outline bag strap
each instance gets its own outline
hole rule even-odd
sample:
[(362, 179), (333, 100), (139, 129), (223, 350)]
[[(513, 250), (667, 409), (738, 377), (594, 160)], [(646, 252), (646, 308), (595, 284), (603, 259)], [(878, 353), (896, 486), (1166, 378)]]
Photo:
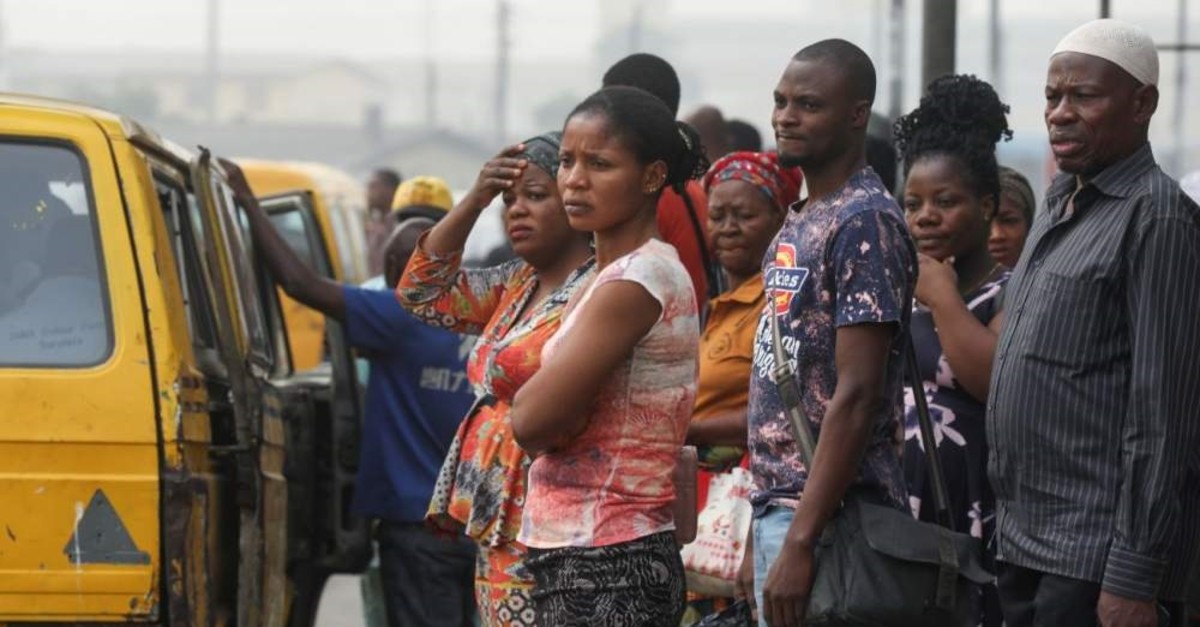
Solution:
[(926, 459), (933, 486), (936, 521), (948, 530), (955, 531), (955, 526), (949, 503), (948, 492), (938, 450), (935, 432), (932, 423), (923, 384), (921, 380), (918, 362), (914, 344), (910, 334), (906, 347), (906, 368), (908, 381), (912, 391)]
[[(773, 371), (776, 387), (783, 406), (788, 415), (800, 447), (801, 458), (806, 468), (810, 468), (815, 451), (816, 438), (801, 401), (802, 397), (800, 387), (794, 370), (784, 351), (777, 312), (770, 308), (768, 313), (775, 364)], [(943, 472), (936, 448), (933, 428), (918, 370), (915, 351), (910, 336), (906, 348), (907, 365), (906, 369), (914, 397), (925, 450), (929, 473), (933, 480), (935, 508), (939, 525), (953, 532), (954, 524), (950, 511), (948, 495)], [(768, 302), (766, 307), (773, 308), (773, 302)]]
[(775, 363), (773, 371), (775, 382), (783, 407), (787, 413), (800, 446), (801, 457), (806, 469), (811, 467), (811, 463), (815, 453), (816, 439), (801, 401), (801, 393), (798, 381), (790, 362), (783, 349), (778, 319), (778, 313), (774, 311), (773, 289), (771, 301), (767, 303), (769, 322), (772, 335), (772, 345)]

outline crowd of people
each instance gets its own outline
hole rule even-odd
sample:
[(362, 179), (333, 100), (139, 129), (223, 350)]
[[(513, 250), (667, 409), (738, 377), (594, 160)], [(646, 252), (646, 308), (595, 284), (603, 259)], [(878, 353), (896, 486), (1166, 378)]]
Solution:
[[(678, 122), (680, 84), (669, 62), (639, 53), (614, 64), (559, 128), (504, 149), (483, 166), (474, 185), (453, 207), (443, 182), (424, 176), (416, 190), (392, 171), (371, 178), (373, 265), (383, 276), (365, 287), (337, 285), (314, 274), (273, 230), (234, 164), (226, 164), (260, 250), (287, 294), (343, 323), (351, 342), (371, 363), (356, 511), (375, 520), (389, 625), (681, 625), (743, 603), (763, 626), (803, 625), (824, 530), (850, 490), (925, 521), (938, 520), (926, 446), (938, 451), (952, 527), (971, 536), (995, 583), (970, 587), (970, 625), (1131, 627), (1187, 624), (1186, 598), (1200, 532), (1200, 427), (1193, 415), (1200, 402), (1200, 329), (1189, 318), (1200, 306), (1200, 210), (1156, 164), (1147, 136), (1158, 98), (1158, 61), (1153, 41), (1135, 25), (1098, 19), (1068, 34), (1050, 56), (1044, 98), (1048, 139), (1059, 170), (1039, 209), (1027, 178), (997, 162), (996, 145), (1011, 137), (1006, 106), (989, 84), (968, 74), (940, 77), (882, 143), (867, 138), (877, 79), (872, 61), (858, 46), (835, 38), (814, 43), (787, 60), (773, 94), (774, 151), (763, 152), (757, 132), (705, 105)], [(753, 518), (731, 599), (688, 592), (680, 548), (675, 470), (684, 444), (699, 450), (701, 507), (708, 478), (748, 467)], [(466, 268), (461, 253), (482, 211), (498, 197), (514, 258), (499, 265)], [(809, 465), (788, 410), (794, 401), (818, 438)], [(795, 373), (799, 399), (784, 398), (775, 357), (784, 356)], [(934, 425), (932, 443), (917, 425), (925, 403)], [(910, 351), (920, 389), (905, 386)]]

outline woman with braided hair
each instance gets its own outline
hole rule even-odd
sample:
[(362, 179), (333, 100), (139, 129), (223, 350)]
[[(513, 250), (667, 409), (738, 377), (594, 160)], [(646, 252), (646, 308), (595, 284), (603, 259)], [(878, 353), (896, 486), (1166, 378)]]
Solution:
[[(907, 222), (918, 249), (919, 270), (911, 328), (923, 389), (934, 425), (936, 444), (944, 469), (956, 529), (970, 533), (988, 546), (994, 523), (994, 499), (986, 474), (985, 407), (994, 352), (1002, 317), (1000, 296), (1010, 273), (987, 250), (990, 225), (999, 206), (1001, 189), (995, 147), (999, 140), (1012, 138), (1006, 119), (1007, 109), (990, 85), (970, 75), (950, 75), (932, 81), (918, 108), (895, 122), (895, 139), (904, 161), (905, 179), (902, 202)], [(934, 521), (932, 483), (928, 477), (913, 396), (907, 391), (904, 462), (913, 514), (923, 520)], [(975, 593), (978, 622), (984, 626), (1002, 624), (993, 585)]]

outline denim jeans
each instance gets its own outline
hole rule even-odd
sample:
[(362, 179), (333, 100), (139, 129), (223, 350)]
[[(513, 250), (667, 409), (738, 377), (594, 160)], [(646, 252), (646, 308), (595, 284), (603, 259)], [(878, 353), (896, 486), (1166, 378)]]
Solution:
[(756, 605), (759, 609), (758, 614), (760, 627), (767, 627), (764, 617), (763, 606), (763, 587), (770, 569), (781, 550), (785, 537), (794, 517), (794, 510), (785, 507), (773, 506), (768, 508), (760, 515), (756, 515), (753, 521), (753, 538), (754, 592)]

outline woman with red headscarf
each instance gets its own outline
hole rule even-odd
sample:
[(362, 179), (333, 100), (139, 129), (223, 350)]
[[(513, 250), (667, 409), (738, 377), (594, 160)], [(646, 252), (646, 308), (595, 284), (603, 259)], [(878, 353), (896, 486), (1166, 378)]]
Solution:
[[(747, 439), (748, 389), (756, 328), (765, 300), (761, 263), (767, 249), (787, 215), (788, 207), (798, 199), (802, 176), (797, 168), (780, 167), (775, 153), (734, 152), (712, 165), (702, 182), (708, 195), (707, 230), (716, 256), (731, 288), (711, 300), (700, 344), (697, 398), (686, 442), (697, 447), (702, 471), (698, 481), (700, 492), (698, 503), (703, 507), (711, 474), (732, 471), (744, 458)], [(689, 593), (690, 616), (703, 615), (723, 608), (725, 599), (704, 599)]]

